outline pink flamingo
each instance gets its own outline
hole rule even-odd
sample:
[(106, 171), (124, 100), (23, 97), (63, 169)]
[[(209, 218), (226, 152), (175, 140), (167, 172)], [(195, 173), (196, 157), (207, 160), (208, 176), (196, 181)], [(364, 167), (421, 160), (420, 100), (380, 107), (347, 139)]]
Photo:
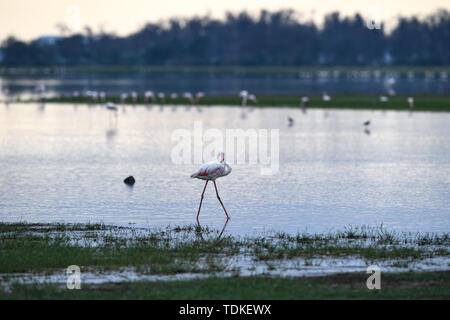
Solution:
[(230, 218), (219, 196), (219, 195), (215, 180), (218, 178), (225, 176), (231, 173), (232, 169), (225, 161), (224, 154), (222, 151), (219, 155), (220, 162), (214, 161), (209, 162), (202, 165), (196, 172), (191, 175), (191, 178), (197, 178), (202, 180), (206, 180), (206, 182), (202, 193), (199, 207), (197, 215), (197, 223), (198, 221), (199, 215), (205, 190), (209, 181), (212, 180), (215, 188), (217, 197), (223, 208), (227, 217), (227, 221)]

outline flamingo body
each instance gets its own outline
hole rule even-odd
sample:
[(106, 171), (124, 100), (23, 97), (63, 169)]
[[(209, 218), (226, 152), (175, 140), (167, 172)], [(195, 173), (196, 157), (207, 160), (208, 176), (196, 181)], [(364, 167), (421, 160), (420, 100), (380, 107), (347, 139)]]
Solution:
[(215, 188), (217, 197), (219, 201), (223, 208), (228, 220), (229, 216), (220, 198), (216, 184), (215, 180), (220, 177), (226, 176), (226, 175), (230, 174), (232, 170), (230, 166), (225, 162), (224, 157), (224, 153), (219, 153), (220, 162), (214, 161), (209, 162), (202, 165), (200, 167), (196, 172), (191, 175), (191, 178), (197, 178), (202, 180), (206, 180), (206, 182), (202, 193), (199, 207), (197, 215), (197, 223), (198, 221), (199, 215), (205, 191), (209, 181), (212, 180)]
[(191, 178), (197, 178), (203, 180), (216, 180), (217, 178), (225, 176), (229, 174), (232, 170), (230, 166), (228, 164), (214, 161), (212, 161), (202, 165), (196, 172), (191, 175)]

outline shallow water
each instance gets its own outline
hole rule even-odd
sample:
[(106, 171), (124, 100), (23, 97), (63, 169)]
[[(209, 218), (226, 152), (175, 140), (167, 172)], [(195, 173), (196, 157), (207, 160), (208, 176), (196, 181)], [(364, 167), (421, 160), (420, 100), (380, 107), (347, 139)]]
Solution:
[[(170, 138), (175, 129), (184, 128), (193, 131), (194, 121), (202, 121), (203, 129), (216, 128), (222, 131), (233, 128), (280, 129), (279, 146), (280, 168), (276, 175), (262, 176), (258, 165), (232, 165), (234, 171), (228, 176), (217, 180), (220, 195), (231, 217), (226, 233), (242, 234), (273, 229), (290, 233), (300, 231), (318, 232), (339, 229), (349, 225), (383, 225), (387, 228), (406, 231), (450, 232), (450, 113), (413, 113), (388, 111), (310, 110), (305, 114), (296, 109), (274, 108), (247, 110), (245, 119), (241, 117), (242, 111), (236, 107), (215, 107), (205, 108), (128, 106), (119, 110), (117, 119), (101, 106), (49, 104), (42, 106), (34, 104), (0, 105), (0, 221), (55, 222), (100, 222), (141, 226), (193, 225), (204, 182), (188, 177), (197, 168), (196, 164), (178, 165), (171, 162), (171, 151), (175, 144)], [(216, 198), (213, 186), (209, 185), (205, 195), (200, 220), (201, 224), (221, 228), (225, 221), (225, 215)], [(132, 189), (121, 181), (132, 174), (137, 182)], [(370, 135), (365, 133), (362, 123), (371, 119)], [(287, 123), (288, 115), (296, 120), (291, 128)]]

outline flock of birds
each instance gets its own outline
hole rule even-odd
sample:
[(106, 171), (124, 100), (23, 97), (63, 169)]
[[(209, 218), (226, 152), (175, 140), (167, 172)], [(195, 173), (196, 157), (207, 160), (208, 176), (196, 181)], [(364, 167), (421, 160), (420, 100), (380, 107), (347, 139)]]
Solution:
[[(88, 90), (83, 93), (84, 97), (88, 98), (90, 101), (104, 103), (106, 109), (112, 112), (117, 116), (117, 112), (119, 107), (116, 103), (107, 101), (107, 94), (103, 91)], [(181, 97), (187, 102), (192, 105), (196, 105), (205, 97), (205, 93), (200, 91), (194, 94), (190, 92), (184, 92), (181, 96), (177, 93), (172, 93), (167, 97), (172, 101)], [(148, 104), (153, 103), (165, 104), (166, 100), (166, 94), (162, 92), (145, 91), (143, 94), (143, 101)], [(250, 93), (246, 90), (242, 90), (239, 94), (241, 101), (241, 106), (246, 108), (249, 103), (257, 104), (257, 99), (255, 95)], [(120, 103), (125, 104), (130, 101), (134, 104), (138, 102), (139, 95), (135, 90), (130, 93), (122, 93), (120, 96)], [(36, 85), (34, 92), (38, 99), (43, 102), (47, 99), (48, 95), (45, 85)], [(394, 96), (395, 92), (394, 88), (395, 78), (388, 78), (385, 82), (386, 89), (389, 96)], [(310, 100), (308, 96), (302, 96), (300, 99), (300, 106), (303, 113), (306, 113), (307, 106)], [(407, 103), (411, 111), (414, 107), (414, 97), (407, 97)], [(323, 92), (322, 99), (325, 102), (331, 102), (332, 98), (327, 92)], [(370, 134), (369, 125), (370, 127), (370, 121), (363, 122), (365, 134)], [(5, 87), (1, 89), (2, 95), (8, 98), (10, 94), (9, 88)], [(381, 95), (378, 100), (382, 103), (388, 103), (389, 97), (385, 95)], [(287, 119), (289, 127), (293, 126), (295, 122), (294, 118), (290, 116)], [(83, 95), (78, 91), (73, 91), (72, 98), (78, 98)], [(243, 119), (248, 116), (244, 110), (241, 115)], [(251, 112), (254, 108), (248, 108)], [(325, 113), (326, 118), (329, 113)], [(199, 113), (202, 110), (198, 108)]]

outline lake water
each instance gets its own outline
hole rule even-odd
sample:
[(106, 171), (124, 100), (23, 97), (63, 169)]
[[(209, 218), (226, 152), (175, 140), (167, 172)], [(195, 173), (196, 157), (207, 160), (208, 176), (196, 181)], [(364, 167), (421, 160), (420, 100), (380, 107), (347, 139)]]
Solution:
[[(244, 118), (239, 107), (207, 107), (203, 108), (144, 106), (120, 108), (117, 118), (103, 107), (65, 104), (11, 104), (0, 106), (0, 221), (54, 222), (98, 222), (144, 226), (186, 225), (194, 223), (204, 182), (188, 177), (199, 166), (195, 164), (173, 164), (170, 153), (175, 145), (171, 138), (175, 129), (193, 130), (195, 121), (200, 121), (204, 129), (215, 128), (223, 132), (227, 129), (279, 129), (279, 173), (263, 176), (258, 165), (232, 164), (233, 170), (229, 176), (217, 180), (220, 195), (231, 217), (226, 230), (233, 234), (245, 234), (273, 229), (293, 233), (299, 231), (317, 232), (340, 229), (349, 225), (378, 225), (383, 223), (386, 228), (408, 231), (450, 232), (450, 113), (413, 113), (388, 111), (310, 110), (305, 114), (296, 109), (274, 108), (247, 110)], [(225, 223), (225, 215), (210, 184), (206, 192), (200, 219), (201, 224), (219, 228)], [(131, 174), (137, 179), (134, 188), (127, 187), (122, 180)], [(362, 122), (371, 119), (370, 134), (365, 133)], [(288, 127), (287, 116), (295, 118), (294, 126)]]

